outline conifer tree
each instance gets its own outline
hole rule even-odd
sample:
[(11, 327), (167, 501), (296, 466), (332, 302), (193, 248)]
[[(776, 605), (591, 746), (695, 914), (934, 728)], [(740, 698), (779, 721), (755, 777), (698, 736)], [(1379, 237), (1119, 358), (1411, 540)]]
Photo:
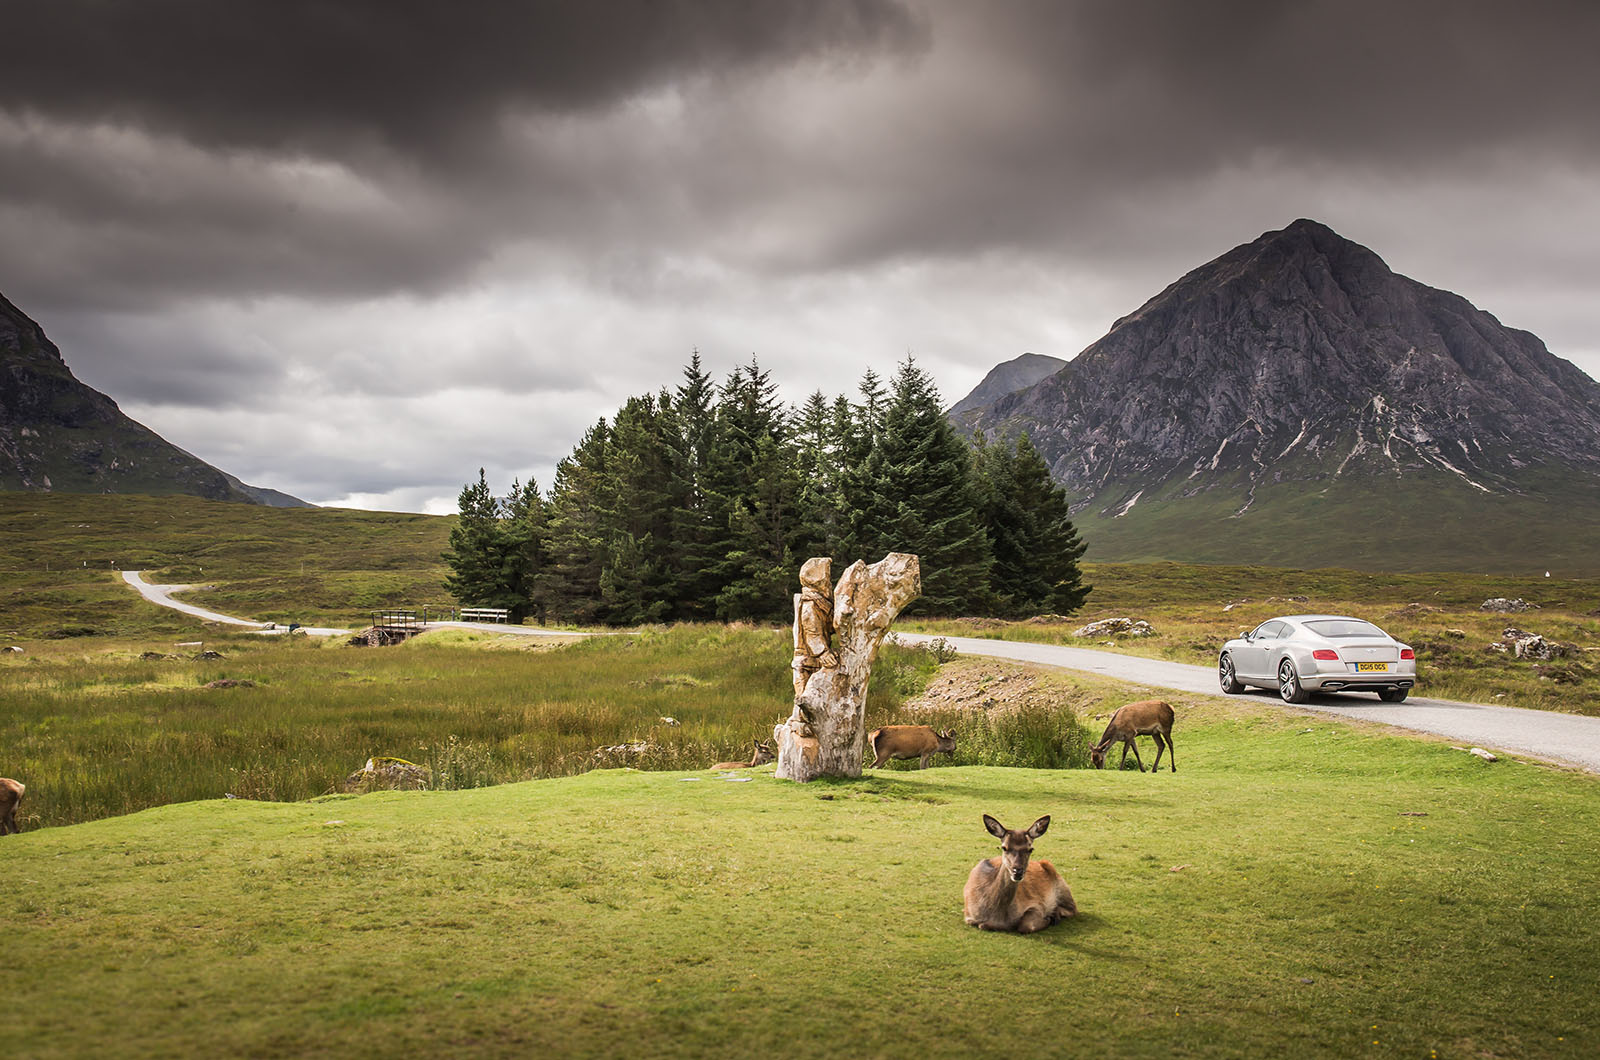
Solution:
[(674, 616), (691, 619), (709, 619), (714, 613), (717, 588), (713, 567), (720, 558), (715, 552), (717, 534), (713, 505), (707, 494), (710, 474), (708, 470), (718, 435), (715, 410), (716, 388), (702, 367), (699, 351), (695, 350), (674, 395), (679, 427), (677, 469), (679, 480), (674, 489), (677, 502), (673, 515), (673, 577), (677, 587)]
[(478, 481), (464, 487), (458, 498), (459, 519), (450, 536), (449, 549), (443, 556), (451, 571), (444, 586), (462, 604), (507, 608), (516, 622), (530, 612), (532, 582), (543, 561), (543, 509), (535, 486), (523, 487), (516, 481), (504, 501), (493, 496), (482, 467)]
[(1081, 607), (1091, 588), (1082, 584), (1078, 562), (1086, 548), (1071, 521), (1065, 490), (1055, 484), (1044, 461), (1025, 434), (1012, 447), (1002, 442), (978, 446), (980, 492), (995, 559), (991, 580), (996, 613), (1019, 616), (1049, 611), (1067, 615)]
[(586, 623), (598, 622), (604, 613), (599, 579), (612, 550), (605, 523), (605, 456), (609, 428), (604, 418), (588, 430), (574, 451), (558, 464), (547, 510), (547, 560), (535, 584), (536, 601), (552, 616), (567, 621)]
[(987, 607), (992, 556), (975, 483), (970, 447), (957, 435), (945, 415), (933, 381), (908, 356), (895, 375), (884, 411), (881, 440), (867, 463), (873, 489), (869, 523), (879, 549), (917, 553), (921, 559), (924, 583), (920, 607), (935, 614), (980, 613)]

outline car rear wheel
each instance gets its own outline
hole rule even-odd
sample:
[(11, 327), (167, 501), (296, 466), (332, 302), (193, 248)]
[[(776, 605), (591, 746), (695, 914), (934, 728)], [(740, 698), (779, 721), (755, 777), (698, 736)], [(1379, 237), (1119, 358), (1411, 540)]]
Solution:
[(1237, 680), (1234, 662), (1229, 654), (1224, 653), (1220, 658), (1218, 667), (1219, 683), (1222, 691), (1227, 694), (1236, 694), (1242, 692), (1245, 686)]
[(1383, 702), (1392, 703), (1399, 703), (1405, 701), (1408, 695), (1408, 689), (1385, 689), (1379, 691), (1378, 696)]
[(1280, 664), (1278, 675), (1279, 690), (1281, 698), (1287, 703), (1297, 704), (1306, 702), (1309, 697), (1299, 679), (1298, 674), (1291, 660), (1286, 658)]

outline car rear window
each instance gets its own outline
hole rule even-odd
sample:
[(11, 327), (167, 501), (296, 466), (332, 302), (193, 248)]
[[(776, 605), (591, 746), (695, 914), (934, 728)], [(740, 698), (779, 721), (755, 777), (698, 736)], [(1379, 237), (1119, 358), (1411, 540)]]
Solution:
[(1360, 637), (1383, 638), (1387, 636), (1381, 629), (1369, 623), (1360, 620), (1342, 619), (1340, 620), (1319, 620), (1306, 622), (1305, 626), (1313, 632), (1327, 638), (1355, 638)]

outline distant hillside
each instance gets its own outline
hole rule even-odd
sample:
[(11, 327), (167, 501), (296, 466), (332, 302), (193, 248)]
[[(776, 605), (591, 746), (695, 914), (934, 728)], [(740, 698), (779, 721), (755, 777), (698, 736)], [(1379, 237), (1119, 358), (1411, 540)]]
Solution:
[(249, 486), (171, 443), (122, 413), (114, 400), (77, 380), (41, 327), (0, 294), (0, 490), (75, 493), (181, 495), (272, 506), (308, 506), (306, 502), (275, 490)]
[(995, 366), (971, 392), (950, 408), (950, 416), (959, 418), (968, 412), (981, 409), (1008, 395), (1032, 386), (1065, 366), (1068, 362), (1058, 358), (1030, 353), (1025, 354)]
[(1189, 273), (1130, 314), (1058, 373), (953, 418), (958, 426), (994, 437), (1026, 432), (1076, 499), (1074, 509), (1092, 557), (1103, 560), (1146, 558), (1390, 569), (1600, 569), (1593, 528), (1600, 523), (1600, 385), (1527, 332), (1506, 327), (1462, 298), (1393, 273), (1378, 255), (1313, 221), (1302, 220), (1239, 247)]

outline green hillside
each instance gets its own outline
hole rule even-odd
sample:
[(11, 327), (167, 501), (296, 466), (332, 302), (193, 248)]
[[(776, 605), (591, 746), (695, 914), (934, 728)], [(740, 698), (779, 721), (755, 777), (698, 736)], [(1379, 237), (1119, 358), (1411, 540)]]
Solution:
[(1116, 514), (1139, 487), (1106, 487), (1100, 498), (1119, 498), (1111, 507), (1079, 512), (1074, 518), (1093, 560), (1117, 562), (1163, 560), (1208, 564), (1246, 564), (1305, 568), (1340, 567), (1377, 571), (1466, 571), (1526, 574), (1550, 570), (1566, 575), (1600, 575), (1600, 548), (1596, 548), (1596, 527), (1600, 527), (1600, 488), (1576, 489), (1572, 484), (1529, 477), (1527, 494), (1481, 493), (1440, 471), (1411, 471), (1405, 477), (1296, 481), (1260, 485), (1251, 497), (1243, 474), (1224, 481), (1223, 485), (1187, 496), (1187, 484), (1176, 480), (1145, 491), (1123, 515)]
[[(233, 801), (195, 803), (1, 840), (11, 886), (0, 1053), (35, 1060), (75, 1057), (573, 1056), (1000, 1057), (1026, 1047), (1064, 1056), (1592, 1056), (1600, 1045), (1600, 935), (1588, 913), (1600, 852), (1596, 778), (1504, 761), (1491, 766), (1446, 747), (1263, 708), (1231, 715), (1185, 706), (1176, 733), (1180, 773), (941, 768), (807, 787), (776, 781), (764, 770), (743, 784), (700, 773), (611, 772), (470, 791), (377, 794), (288, 805)], [(961, 887), (970, 867), (995, 851), (978, 818), (987, 811), (1013, 827), (1051, 813), (1036, 855), (1053, 861), (1071, 884), (1082, 916), (1029, 938), (978, 932), (961, 922)]]
[(106, 632), (138, 633), (142, 615), (155, 611), (118, 583), (110, 594), (95, 580), (90, 590), (102, 603), (86, 610), (62, 589), (64, 573), (81, 586), (88, 572), (141, 569), (151, 581), (212, 586), (188, 598), (213, 610), (273, 621), (354, 621), (373, 608), (447, 603), (442, 555), (454, 517), (318, 508), (278, 508), (211, 501), (190, 497), (0, 493), (0, 570), (6, 578), (6, 628), (39, 634), (66, 626), (88, 626)]

